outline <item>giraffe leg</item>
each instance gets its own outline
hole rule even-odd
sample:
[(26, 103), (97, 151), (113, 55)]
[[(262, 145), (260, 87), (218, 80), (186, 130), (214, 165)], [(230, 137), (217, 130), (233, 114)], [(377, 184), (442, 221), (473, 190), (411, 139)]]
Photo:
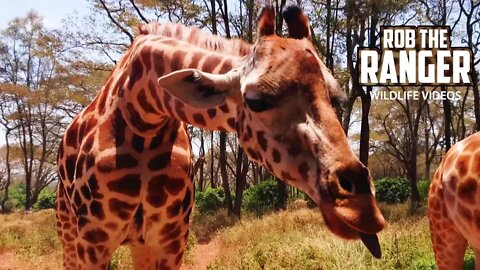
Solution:
[(63, 265), (64, 269), (77, 269), (77, 256), (76, 252), (75, 239), (77, 238), (76, 223), (76, 219), (73, 214), (71, 209), (68, 205), (63, 184), (60, 182), (57, 192), (56, 208), (57, 228), (57, 232), (61, 241), (62, 245), (63, 257)]
[(133, 263), (135, 270), (175, 270), (180, 269), (182, 261), (188, 233), (187, 233), (179, 235), (180, 236), (165, 242), (166, 243), (157, 246), (147, 245), (140, 245), (130, 246)]
[(109, 248), (103, 245), (92, 245), (92, 243), (86, 242), (83, 239), (77, 238), (76, 245), (76, 250), (78, 258), (78, 263), (75, 269), (90, 270), (104, 270), (109, 269), (109, 263), (112, 255), (116, 248)]
[(134, 268), (136, 270), (170, 270), (179, 269), (180, 267), (182, 255), (181, 254), (178, 262), (176, 262), (176, 256), (173, 256), (166, 254), (164, 248), (152, 246), (144, 245), (139, 246), (134, 246), (130, 247), (131, 251)]
[(463, 268), (465, 251), (467, 246), (467, 240), (460, 234), (453, 224), (444, 220), (445, 221), (434, 221), (430, 223), (432, 240), (435, 257), (436, 262), (439, 270), (459, 270)]
[(449, 217), (447, 208), (445, 204), (442, 188), (435, 183), (432, 183), (429, 198), (429, 208), (428, 212), (430, 225), (431, 236), (436, 263), (439, 270), (459, 270), (463, 268), (465, 251), (467, 246), (467, 240), (458, 230), (455, 225)]
[(95, 270), (108, 269), (111, 258), (115, 250), (118, 248), (125, 237), (126, 231), (128, 227), (128, 221), (109, 222), (105, 223), (87, 219), (85, 216), (80, 216), (77, 224), (78, 236), (75, 240), (77, 257), (78, 257), (77, 265), (76, 269), (89, 270)]

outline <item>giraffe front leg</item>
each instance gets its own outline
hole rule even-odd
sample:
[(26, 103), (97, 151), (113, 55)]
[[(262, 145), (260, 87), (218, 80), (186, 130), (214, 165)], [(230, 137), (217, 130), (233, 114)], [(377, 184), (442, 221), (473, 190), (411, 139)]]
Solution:
[(185, 245), (185, 241), (174, 240), (170, 243), (170, 247), (158, 246), (141, 245), (137, 246), (130, 246), (134, 268), (136, 270), (176, 270), (180, 268), (182, 261)]
[(109, 269), (109, 263), (114, 252), (120, 245), (123, 239), (125, 239), (126, 231), (128, 227), (128, 222), (117, 220), (119, 222), (102, 222), (90, 216), (84, 216), (80, 215), (78, 219), (77, 226), (78, 234), (75, 240), (77, 259), (77, 269), (88, 270), (94, 270)]
[(75, 242), (76, 237), (77, 239), (76, 219), (73, 213), (65, 195), (64, 185), (61, 182), (58, 187), (57, 193), (56, 208), (57, 228), (57, 232), (61, 241), (62, 245), (63, 257), (63, 265), (64, 269), (77, 269), (77, 256)]
[(112, 255), (116, 248), (109, 247), (99, 244), (94, 244), (83, 239), (77, 237), (76, 245), (77, 261), (77, 265), (75, 269), (90, 270), (105, 270), (109, 268), (109, 263)]
[(134, 267), (135, 270), (175, 270), (180, 269), (188, 236), (188, 224), (171, 223), (166, 225), (160, 234), (163, 235), (157, 245), (151, 241), (147, 244), (130, 246), (131, 253)]

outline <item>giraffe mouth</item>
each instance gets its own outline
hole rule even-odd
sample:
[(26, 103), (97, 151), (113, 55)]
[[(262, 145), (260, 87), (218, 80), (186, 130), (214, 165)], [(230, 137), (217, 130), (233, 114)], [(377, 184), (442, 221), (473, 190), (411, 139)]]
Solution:
[(380, 259), (382, 255), (381, 249), (378, 238), (376, 234), (368, 234), (360, 232), (357, 232), (359, 235), (362, 242), (367, 248), (372, 255), (373, 256), (378, 259)]
[[(382, 255), (381, 248), (377, 234), (379, 232), (383, 229), (385, 221), (378, 208), (374, 205), (368, 202), (373, 202), (373, 196), (354, 196), (356, 197), (346, 201), (334, 203), (332, 202), (320, 202), (320, 208), (327, 226), (333, 233), (345, 239), (360, 239), (373, 257), (380, 259)], [(355, 207), (352, 207), (352, 203)]]

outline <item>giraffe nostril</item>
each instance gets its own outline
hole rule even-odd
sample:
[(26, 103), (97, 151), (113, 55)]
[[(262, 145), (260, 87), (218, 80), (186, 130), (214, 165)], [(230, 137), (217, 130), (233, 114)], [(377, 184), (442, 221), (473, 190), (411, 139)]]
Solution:
[(343, 178), (339, 178), (339, 183), (342, 189), (346, 190), (347, 192), (354, 193), (355, 190), (353, 182), (351, 180)]

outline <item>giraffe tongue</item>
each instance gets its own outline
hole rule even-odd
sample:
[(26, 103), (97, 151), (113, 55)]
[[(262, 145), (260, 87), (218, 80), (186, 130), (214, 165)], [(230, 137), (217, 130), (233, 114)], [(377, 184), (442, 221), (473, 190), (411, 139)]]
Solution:
[(361, 240), (370, 252), (375, 258), (380, 259), (381, 257), (381, 248), (376, 234), (367, 234), (359, 232), (358, 233), (359, 235)]

